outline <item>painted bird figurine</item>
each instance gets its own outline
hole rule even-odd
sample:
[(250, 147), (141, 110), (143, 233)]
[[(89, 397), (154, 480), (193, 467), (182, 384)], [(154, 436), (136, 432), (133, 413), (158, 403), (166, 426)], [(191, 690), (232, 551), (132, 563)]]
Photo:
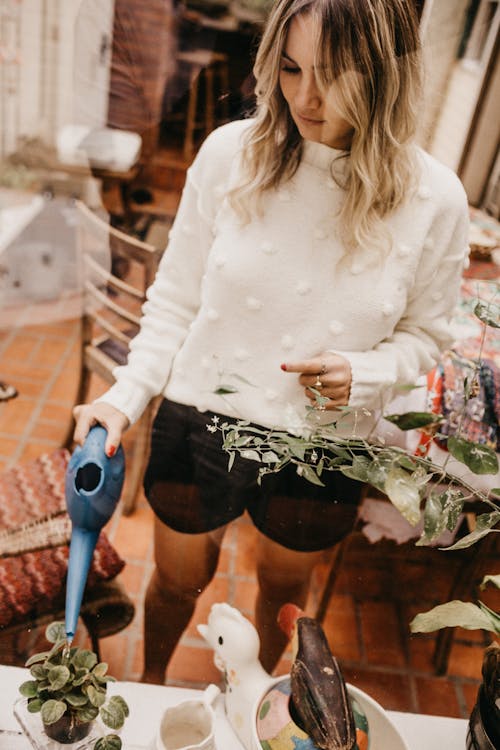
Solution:
[(278, 624), (292, 642), (292, 666), (290, 674), (292, 703), (300, 724), (305, 730), (320, 750), (354, 750), (357, 745), (357, 739), (355, 721), (345, 682), (338, 663), (331, 652), (323, 630), (318, 621), (306, 615), (300, 608), (293, 604), (286, 604), (281, 609), (278, 616)]

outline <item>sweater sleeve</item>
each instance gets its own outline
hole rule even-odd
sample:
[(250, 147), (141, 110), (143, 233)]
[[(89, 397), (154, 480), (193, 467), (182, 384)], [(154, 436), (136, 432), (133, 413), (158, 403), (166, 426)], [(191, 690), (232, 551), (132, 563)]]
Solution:
[(352, 378), (349, 406), (380, 409), (395, 395), (394, 386), (405, 384), (414, 384), (419, 376), (431, 370), (438, 360), (440, 353), (454, 342), (451, 332), (451, 319), (457, 300), (463, 270), (468, 258), (468, 239), (469, 221), (466, 194), (457, 179), (446, 199), (446, 205), (436, 217), (429, 231), (430, 240), (425, 244), (417, 270), (414, 285), (410, 292), (405, 312), (398, 322), (391, 336), (382, 341), (369, 351), (338, 351), (350, 362)]
[(140, 330), (131, 343), (127, 364), (114, 369), (115, 383), (98, 401), (106, 402), (123, 412), (132, 424), (138, 420), (150, 400), (165, 388), (173, 360), (184, 340), (200, 305), (201, 286), (207, 258), (213, 239), (213, 223), (222, 195), (219, 182), (221, 158), (220, 150), (224, 145), (220, 133), (214, 131), (204, 143), (188, 172), (177, 214), (169, 235), (169, 243), (159, 265), (155, 280), (147, 292), (147, 299), (143, 306)]

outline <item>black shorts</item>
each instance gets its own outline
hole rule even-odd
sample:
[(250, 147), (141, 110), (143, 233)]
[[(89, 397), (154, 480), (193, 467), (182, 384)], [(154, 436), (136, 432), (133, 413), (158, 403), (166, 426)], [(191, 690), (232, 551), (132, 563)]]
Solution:
[(160, 520), (174, 530), (185, 533), (202, 533), (221, 527), (248, 511), (256, 527), (267, 537), (290, 549), (300, 551), (315, 551), (329, 548), (346, 536), (354, 526), (363, 485), (337, 472), (325, 472), (322, 476), (325, 487), (314, 485), (297, 475), (295, 465), (289, 465), (277, 473), (263, 476), (261, 485), (256, 484), (260, 463), (236, 455), (232, 469), (228, 472), (228, 454), (222, 449), (222, 435), (219, 431), (212, 433), (207, 430), (214, 415), (227, 422), (227, 417), (169, 401), (163, 399), (153, 425), (150, 457), (144, 480), (145, 493), (153, 510)]

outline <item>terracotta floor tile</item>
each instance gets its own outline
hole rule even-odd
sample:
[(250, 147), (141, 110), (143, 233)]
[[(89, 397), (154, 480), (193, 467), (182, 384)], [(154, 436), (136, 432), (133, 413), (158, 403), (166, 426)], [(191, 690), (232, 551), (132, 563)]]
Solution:
[(421, 714), (442, 715), (460, 718), (461, 713), (454, 684), (448, 681), (445, 677), (437, 678), (428, 677), (428, 678), (417, 677), (415, 680), (419, 704), (418, 707)]
[(26, 361), (11, 361), (8, 359), (2, 357), (1, 363), (2, 371), (2, 378), (12, 381), (17, 377), (22, 377), (37, 381), (44, 383), (46, 382), (48, 373), (45, 367), (35, 366)]
[(73, 405), (75, 402), (76, 392), (78, 380), (78, 373), (76, 369), (72, 370), (72, 368), (65, 368), (57, 377), (50, 388), (48, 397), (52, 400), (56, 400), (62, 403), (67, 403)]
[(52, 442), (46, 441), (42, 443), (30, 440), (23, 448), (18, 459), (20, 463), (27, 461), (30, 461), (38, 457), (44, 453), (51, 452), (61, 446), (56, 442)]
[[(20, 362), (29, 363), (33, 355), (39, 353), (39, 338), (35, 335), (26, 335), (22, 336), (16, 336), (10, 343), (6, 345), (2, 353), (2, 358), (9, 360), (13, 364)], [(39, 364), (45, 366), (44, 362)]]
[(359, 605), (360, 609), (362, 637), (364, 641), (365, 651), (367, 661), (372, 664), (383, 664), (402, 667), (406, 662), (403, 650), (399, 620), (396, 609), (391, 602), (363, 602)]
[(121, 555), (126, 559), (132, 559), (143, 560), (150, 551), (153, 545), (152, 524), (152, 511), (148, 508), (138, 508), (131, 516), (127, 517), (123, 516), (119, 519), (119, 523), (114, 538), (114, 544)]
[(460, 686), (466, 703), (467, 709), (467, 714), (465, 715), (470, 715), (475, 704), (477, 699), (478, 690), (478, 686), (477, 682), (471, 683), (466, 682), (462, 682)]
[(34, 424), (30, 434), (31, 439), (38, 440), (45, 440), (53, 442), (56, 444), (62, 444), (66, 433), (66, 428), (63, 422), (55, 422), (46, 420), (38, 419), (35, 424)]
[(71, 347), (72, 339), (57, 339), (46, 337), (43, 343), (43, 359), (40, 360), (44, 367), (51, 370), (62, 361), (67, 362), (72, 350)]
[(46, 335), (53, 337), (59, 337), (66, 339), (79, 330), (80, 323), (79, 319), (56, 319), (48, 323), (42, 322), (32, 325), (28, 323), (23, 326), (23, 331), (30, 335), (30, 333), (41, 336)]
[(19, 436), (23, 434), (29, 422), (33, 419), (37, 409), (37, 402), (31, 399), (27, 399), (20, 396), (4, 403), (0, 407), (0, 432), (7, 432), (13, 435)]
[(146, 579), (150, 576), (147, 576), (144, 564), (141, 562), (136, 562), (129, 559), (123, 570), (120, 574), (121, 581), (128, 594), (137, 597), (141, 594), (144, 588)]
[(359, 661), (363, 658), (359, 639), (356, 607), (351, 597), (344, 595), (331, 597), (332, 598), (323, 623), (323, 628), (333, 654), (340, 660)]
[(181, 684), (188, 683), (198, 685), (205, 685), (211, 682), (217, 684), (221, 684), (221, 674), (214, 664), (213, 659), (213, 652), (210, 648), (203, 649), (181, 644), (177, 648), (173, 655), (168, 671), (168, 677), (167, 684)]
[(452, 646), (449, 660), (448, 675), (458, 676), (470, 678), (479, 678), (481, 674), (481, 670), (483, 655), (483, 648), (478, 646), (469, 647), (460, 643), (455, 642)]
[(405, 711), (415, 711), (414, 704), (412, 699), (409, 678), (405, 675), (398, 674), (382, 671), (369, 670), (362, 668), (354, 668), (343, 666), (342, 670), (346, 681), (366, 692), (388, 710)]
[(43, 405), (39, 415), (40, 420), (43, 420), (49, 422), (54, 422), (58, 423), (61, 429), (66, 428), (72, 418), (71, 413), (71, 409), (67, 406), (53, 401), (47, 400)]
[(7, 459), (11, 458), (16, 452), (19, 446), (19, 440), (11, 438), (3, 437), (0, 434), (0, 456), (1, 456)]
[(129, 645), (129, 637), (126, 631), (125, 632), (116, 634), (107, 638), (101, 639), (100, 646), (101, 660), (108, 663), (108, 674), (120, 680), (127, 679), (126, 661), (123, 656), (128, 653)]
[(42, 395), (46, 388), (46, 382), (42, 380), (33, 380), (23, 377), (15, 376), (8, 381), (16, 387), (20, 396), (23, 396), (31, 398), (38, 398)]
[(436, 641), (435, 637), (424, 634), (417, 634), (410, 636), (408, 643), (410, 664), (412, 669), (421, 672), (434, 673), (433, 657), (435, 649)]

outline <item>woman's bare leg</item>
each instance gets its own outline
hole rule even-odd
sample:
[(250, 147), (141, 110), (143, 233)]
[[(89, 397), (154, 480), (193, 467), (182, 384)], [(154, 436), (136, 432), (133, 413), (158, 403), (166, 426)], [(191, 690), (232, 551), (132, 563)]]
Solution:
[(225, 527), (207, 533), (193, 534), (184, 534), (172, 530), (155, 517), (154, 537), (155, 541), (155, 569), (150, 580), (145, 600), (144, 645), (144, 671), (141, 679), (145, 682), (163, 684), (165, 680), (165, 673), (168, 662), (193, 613), (198, 597), (211, 580), (216, 570)]
[(299, 552), (290, 550), (271, 540), (259, 533), (257, 549), (257, 575), (259, 587), (256, 605), (256, 624), (260, 639), (260, 660), (265, 669), (271, 673), (287, 644), (287, 639), (277, 625), (277, 617), (280, 607), (289, 601), (301, 607), (305, 607), (312, 572), (315, 565), (323, 559), (324, 552)]

